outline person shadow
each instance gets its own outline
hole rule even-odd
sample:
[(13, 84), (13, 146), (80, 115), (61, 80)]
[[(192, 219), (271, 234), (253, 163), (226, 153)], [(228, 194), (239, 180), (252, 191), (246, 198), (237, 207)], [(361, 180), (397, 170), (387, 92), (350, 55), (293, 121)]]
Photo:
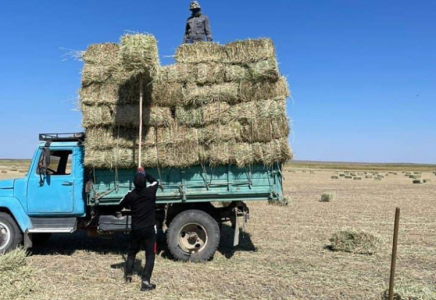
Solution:
[[(143, 272), (142, 261), (141, 259), (135, 258), (134, 266), (134, 270), (132, 275), (137, 275), (141, 277)], [(123, 273), (125, 270), (127, 259), (127, 257), (124, 253), (122, 256), (123, 261), (121, 262), (110, 265), (111, 268), (114, 269), (121, 270)]]

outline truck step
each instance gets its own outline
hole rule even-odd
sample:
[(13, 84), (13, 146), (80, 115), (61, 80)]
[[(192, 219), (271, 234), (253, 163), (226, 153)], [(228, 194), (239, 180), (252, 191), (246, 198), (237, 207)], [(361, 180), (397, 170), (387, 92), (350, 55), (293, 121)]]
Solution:
[(33, 228), (28, 230), (29, 233), (71, 233), (77, 230), (77, 218), (73, 217), (54, 218), (40, 217), (30, 217), (31, 221), (33, 225)]

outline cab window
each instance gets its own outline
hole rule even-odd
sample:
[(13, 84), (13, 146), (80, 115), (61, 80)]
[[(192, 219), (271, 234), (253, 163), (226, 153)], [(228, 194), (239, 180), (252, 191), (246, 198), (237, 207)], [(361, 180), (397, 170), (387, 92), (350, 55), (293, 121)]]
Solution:
[[(47, 168), (47, 174), (50, 175), (70, 175), (71, 173), (72, 157), (72, 151), (70, 150), (60, 150), (56, 151), (51, 151), (50, 154), (50, 163)], [(39, 167), (37, 170), (37, 174), (39, 174)]]

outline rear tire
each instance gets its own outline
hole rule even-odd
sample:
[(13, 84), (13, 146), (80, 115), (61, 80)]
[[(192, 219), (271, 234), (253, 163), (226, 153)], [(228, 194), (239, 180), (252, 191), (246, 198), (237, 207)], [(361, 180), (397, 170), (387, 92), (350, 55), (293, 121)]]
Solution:
[(0, 254), (3, 254), (12, 250), (18, 247), (22, 242), (23, 236), (20, 229), (13, 218), (7, 213), (0, 212)]
[(211, 259), (219, 246), (220, 238), (220, 229), (216, 220), (207, 213), (199, 210), (187, 210), (178, 214), (171, 222), (167, 232), (167, 245), (172, 255), (178, 260), (196, 262), (203, 262)]

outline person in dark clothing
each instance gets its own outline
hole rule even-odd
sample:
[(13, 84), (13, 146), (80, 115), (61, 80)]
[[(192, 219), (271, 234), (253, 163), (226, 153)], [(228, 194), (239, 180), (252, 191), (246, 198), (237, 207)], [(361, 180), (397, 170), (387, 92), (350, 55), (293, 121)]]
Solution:
[[(157, 286), (150, 283), (150, 281), (154, 266), (156, 250), (156, 237), (155, 214), (155, 206), (158, 184), (157, 180), (150, 175), (145, 173), (144, 168), (138, 168), (138, 172), (134, 179), (134, 183), (135, 189), (130, 192), (121, 200), (120, 204), (121, 208), (130, 208), (132, 213), (131, 236), (131, 240), (128, 252), (128, 256), (126, 264), (125, 275), (126, 282), (131, 282), (132, 278), (134, 263), (137, 254), (140, 250), (141, 246), (145, 246), (145, 254), (146, 262), (142, 278), (141, 291), (152, 290)], [(150, 182), (146, 187), (146, 181)]]
[(212, 40), (212, 35), (210, 27), (209, 17), (201, 13), (201, 8), (198, 2), (196, 0), (190, 4), (190, 10), (192, 14), (187, 20), (183, 42), (184, 43), (191, 43), (200, 42), (205, 40), (211, 42)]

